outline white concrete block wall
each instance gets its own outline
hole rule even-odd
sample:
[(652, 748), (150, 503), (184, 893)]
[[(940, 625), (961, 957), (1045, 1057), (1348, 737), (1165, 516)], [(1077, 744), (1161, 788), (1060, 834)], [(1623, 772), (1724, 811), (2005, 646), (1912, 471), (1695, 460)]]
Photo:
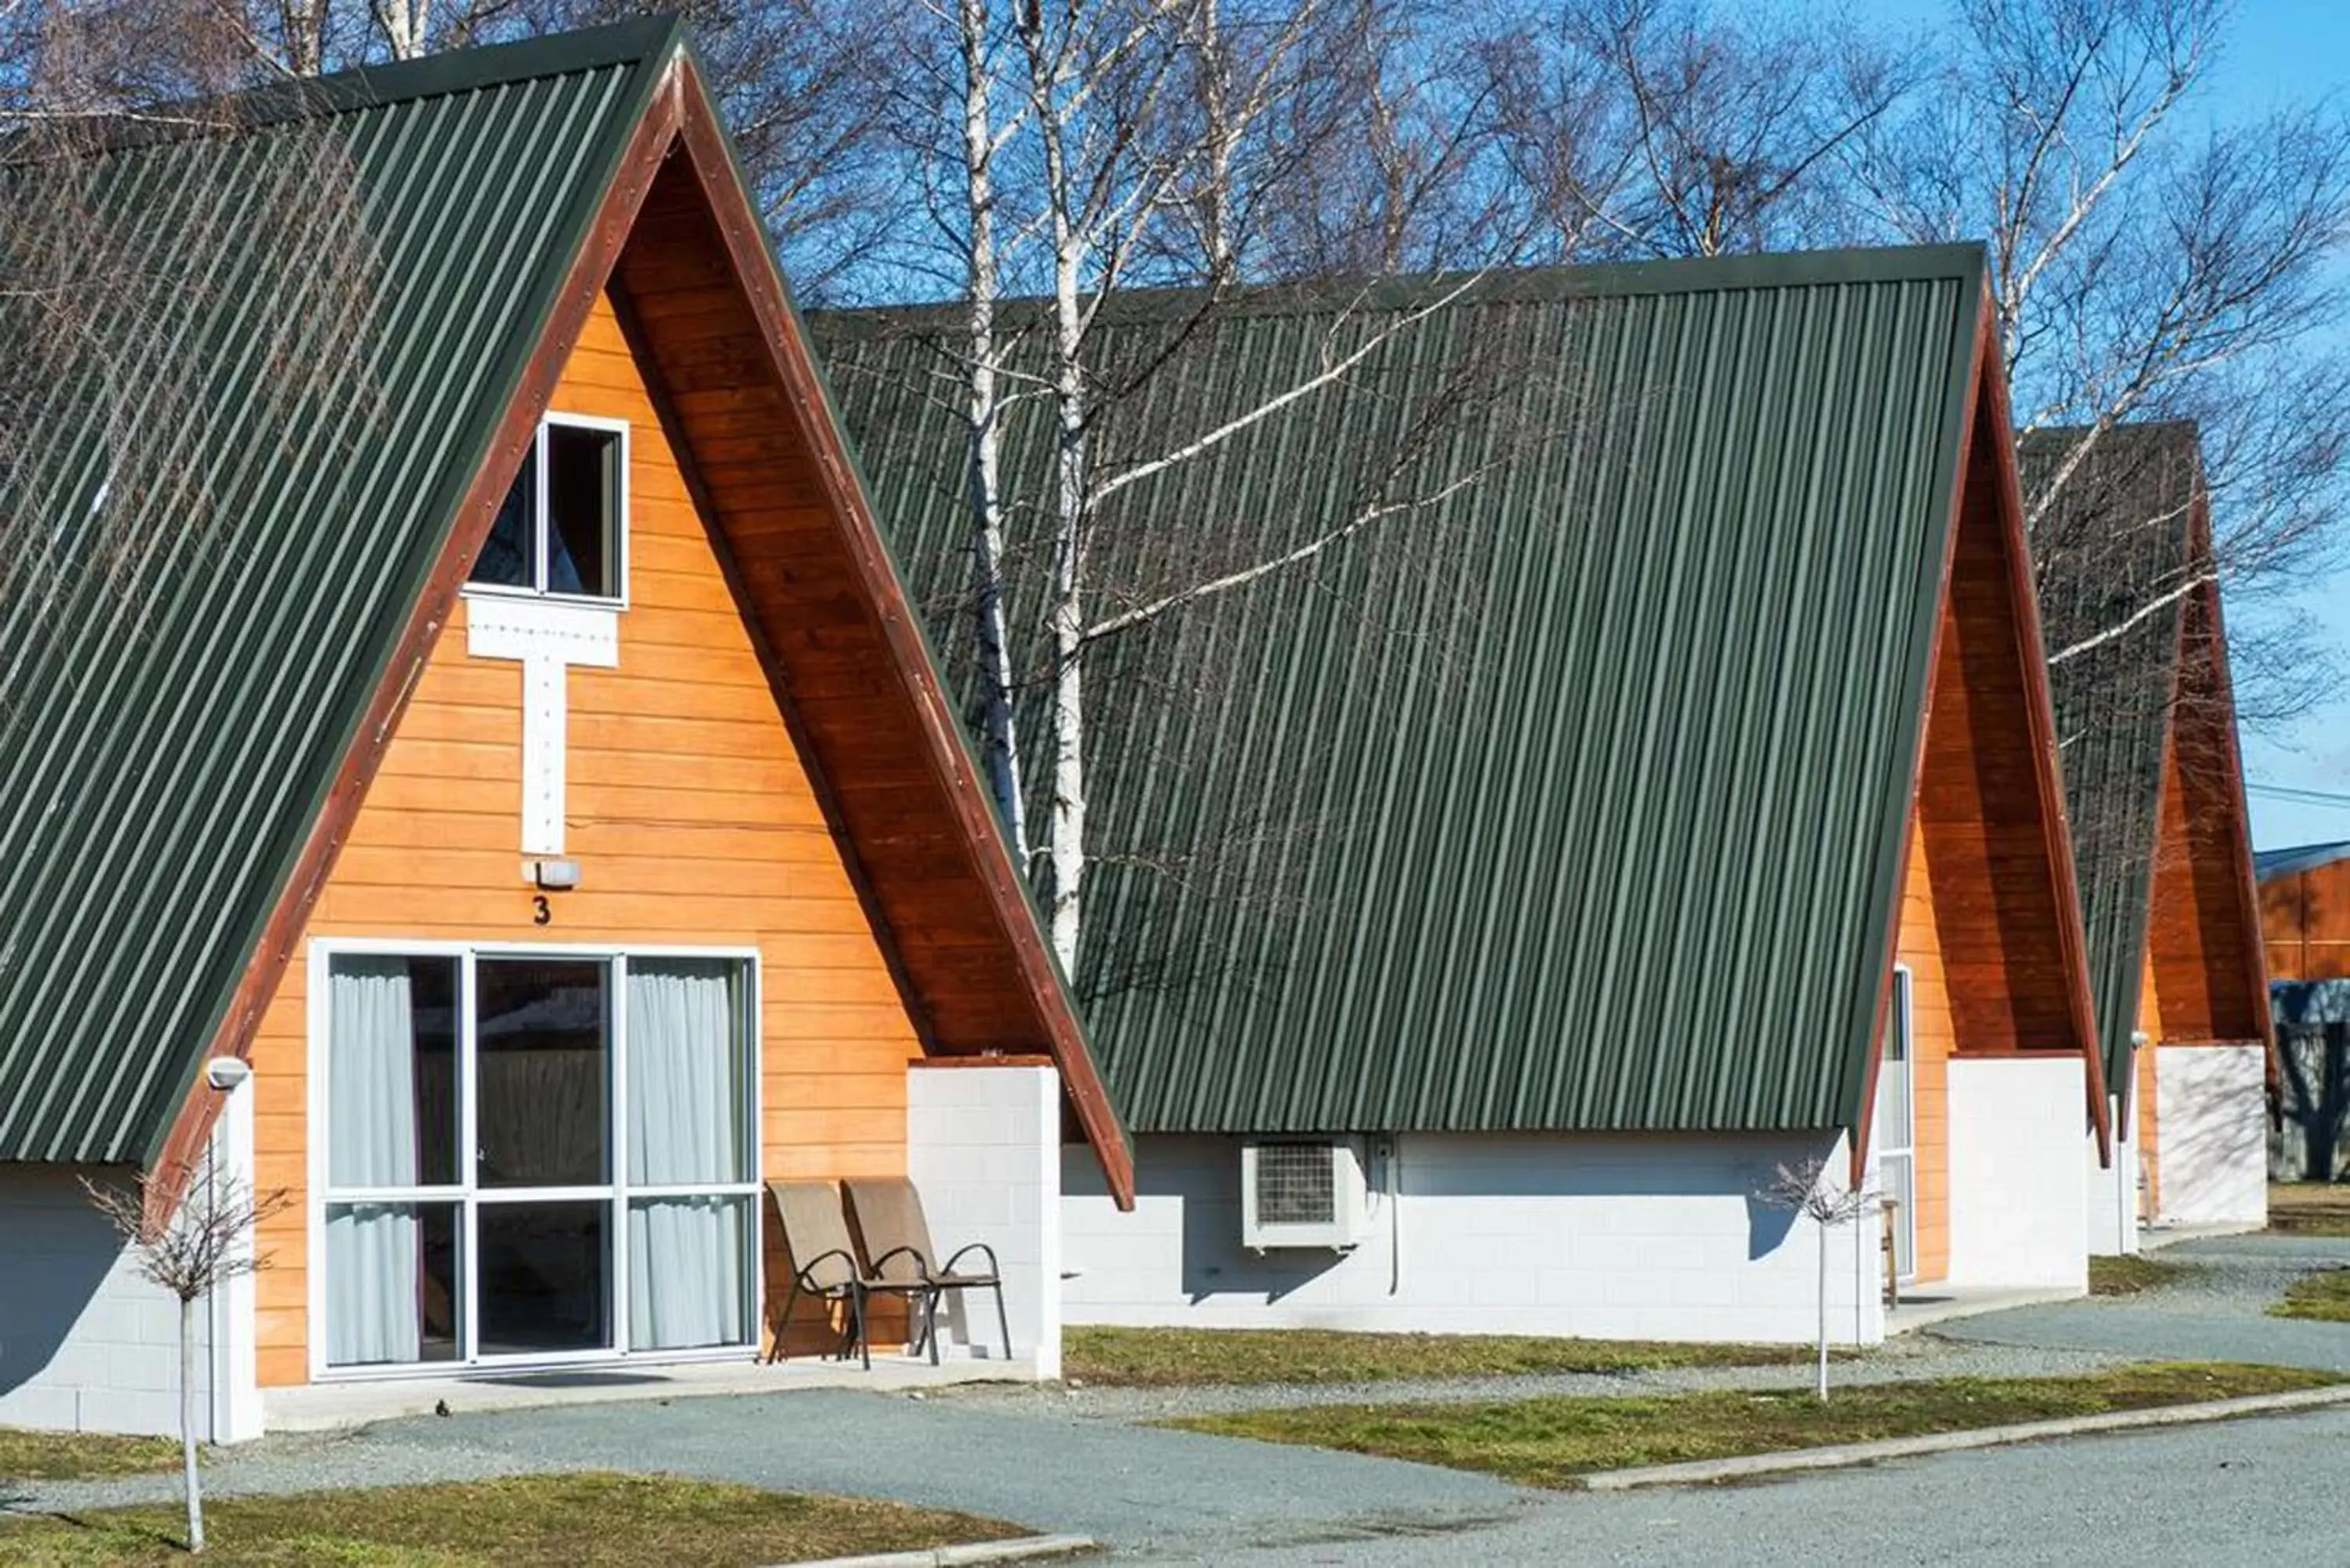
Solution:
[(2093, 1256), (2135, 1255), (2140, 1251), (2139, 1163), (2135, 1137), (2135, 1119), (2118, 1096), (2108, 1099), (2114, 1138), (2111, 1162), (2102, 1166), (2094, 1129), (2082, 1139), (2086, 1181), (2085, 1206), (2087, 1251)]
[[(1845, 1147), (1821, 1137), (1410, 1135), (1365, 1143), (1371, 1193), (1366, 1235), (1351, 1252), (1282, 1249), (1254, 1255), (1240, 1245), (1240, 1139), (1158, 1136), (1137, 1138), (1138, 1210), (1117, 1212), (1086, 1149), (1064, 1151), (1069, 1322), (1233, 1327), (1277, 1326), (1703, 1340), (1809, 1341), (1816, 1328), (1817, 1230), (1752, 1198), (1778, 1163), (1825, 1153), (1835, 1175), (1846, 1170)], [(1830, 1232), (1830, 1328), (1838, 1342), (1873, 1343), (1883, 1336), (1879, 1233), (1874, 1220)]]
[[(88, 1200), (80, 1180), (129, 1181), (130, 1171), (0, 1164), (0, 1264), (9, 1282), (0, 1292), (0, 1425), (65, 1430), (172, 1436), (179, 1434), (180, 1307), (176, 1299), (137, 1275), (134, 1257)], [(257, 1383), (254, 1282), (249, 1273), (223, 1286), (197, 1307), (196, 1379), (199, 1438), (215, 1443), (248, 1440), (263, 1433)], [(249, 1184), (253, 1167), (253, 1116), (250, 1093), (237, 1093), (224, 1106), (213, 1145), (219, 1168)]]
[[(177, 1435), (180, 1341), (179, 1308), (175, 1299), (137, 1277), (131, 1258), (106, 1220), (88, 1203), (77, 1178), (120, 1179), (123, 1173), (46, 1166), (0, 1165), (0, 1251), (8, 1282), (0, 1292), (0, 1425), (76, 1431)], [(199, 1378), (203, 1409), (210, 1410), (209, 1324), (199, 1320)]]
[[(1039, 1378), (1055, 1378), (1060, 1374), (1062, 1305), (1059, 1285), (1063, 1266), (1061, 1209), (1060, 1085), (1057, 1072), (1046, 1066), (912, 1066), (908, 1077), (908, 1162), (937, 1247), (946, 1253), (974, 1241), (993, 1246), (1005, 1280), (1004, 1296), (1014, 1358), (1033, 1359)], [(951, 1330), (948, 1342), (967, 1354), (995, 1356), (1003, 1353), (992, 1296), (984, 1293), (967, 1293), (941, 1315)]]
[(2156, 1078), (2161, 1220), (2179, 1224), (2265, 1225), (2267, 1214), (2267, 1147), (2264, 1052), (2259, 1044), (2158, 1046)]
[(2081, 1174), (2085, 1096), (2085, 1068), (2077, 1056), (1952, 1060), (1948, 1066), (1948, 1125), (1950, 1193), (1950, 1284), (1963, 1286), (2087, 1289), (2087, 1186)]

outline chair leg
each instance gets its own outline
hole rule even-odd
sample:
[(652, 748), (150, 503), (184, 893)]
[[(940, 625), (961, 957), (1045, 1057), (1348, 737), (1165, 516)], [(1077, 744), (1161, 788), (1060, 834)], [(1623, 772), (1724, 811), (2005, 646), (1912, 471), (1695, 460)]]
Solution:
[(1007, 1364), (1012, 1357), (1012, 1345), (1002, 1287), (1000, 1280), (993, 1287), (1004, 1351), (1004, 1356)]
[(934, 1289), (925, 1293), (924, 1299), (925, 1324), (924, 1334), (928, 1344), (930, 1363), (934, 1366), (939, 1366), (941, 1359), (936, 1323), (938, 1305), (943, 1293)]
[(870, 1347), (867, 1314), (867, 1294), (862, 1289), (852, 1289), (851, 1299), (855, 1337), (861, 1355), (864, 1371), (870, 1371)]
[(793, 1281), (781, 1314), (774, 1325), (774, 1339), (767, 1359), (768, 1365), (777, 1364), (786, 1359), (787, 1334), (793, 1311), (800, 1292), (800, 1282), (795, 1276)]

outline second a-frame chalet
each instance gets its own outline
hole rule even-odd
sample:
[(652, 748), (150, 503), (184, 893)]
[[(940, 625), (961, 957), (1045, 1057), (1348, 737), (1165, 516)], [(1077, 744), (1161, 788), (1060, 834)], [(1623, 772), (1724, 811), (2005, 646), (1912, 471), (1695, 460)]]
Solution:
[(2036, 485), (2063, 482), (2034, 533), (2037, 589), (2054, 654), (2051, 680), (2118, 1159), (2091, 1171), (2091, 1245), (2100, 1254), (2136, 1251), (2140, 1221), (2259, 1227), (2266, 1222), (2272, 1033), (2268, 989), (2220, 586), (2199, 435), (2193, 424), (2171, 422), (2106, 430), (2048, 429), (2023, 439), (2020, 458)]
[[(1102, 363), (1164, 367), (1097, 413), (1088, 448), (1109, 468), (1190, 452), (1116, 490), (1091, 520), (1097, 604), (1153, 603), (1195, 552), (1232, 571), (1293, 559), (1087, 649), (1092, 850), (1077, 979), (1091, 1033), (1137, 1143), (1139, 1211), (1123, 1215), (1073, 1148), (1066, 1170), (1071, 1320), (1793, 1341), (1815, 1332), (1818, 1256), (1809, 1227), (1757, 1198), (1781, 1168), (1817, 1159), (1894, 1200), (1833, 1239), (1834, 1333), (1875, 1338), (1887, 1286), (2085, 1288), (2083, 1168), (2109, 1135), (2008, 412), (1980, 250), (1954, 247), (1762, 256), (1124, 299), (1093, 327)], [(956, 317), (917, 309), (822, 317), (813, 327), (920, 602), (961, 603), (970, 535), (959, 498), (967, 433), (921, 389), (955, 372)], [(1054, 431), (1033, 402), (1007, 418), (1003, 472), (1045, 472)], [(1213, 871), (1243, 861), (1275, 886), (1235, 889)], [(1349, 525), (1385, 505), (1392, 531)]]

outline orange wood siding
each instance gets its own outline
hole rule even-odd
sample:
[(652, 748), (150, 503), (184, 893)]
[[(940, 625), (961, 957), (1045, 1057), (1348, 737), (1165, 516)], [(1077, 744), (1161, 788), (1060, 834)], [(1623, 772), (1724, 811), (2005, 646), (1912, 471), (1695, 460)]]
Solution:
[(2304, 981), (2350, 979), (2350, 858), (2266, 880), (2259, 888), (2268, 970), (2275, 979)]
[(1948, 1273), (1950, 1203), (1947, 1065), (1954, 1045), (1954, 1031), (1927, 849), (1921, 826), (1912, 819), (1896, 958), (1910, 970), (1912, 1002), (1912, 1072), (1917, 1171), (1916, 1263), (1919, 1282), (1939, 1280)]
[(2160, 1016), (2169, 1044), (2263, 1040), (2265, 1032), (2255, 975), (2261, 971), (2260, 934), (2248, 929), (2244, 910), (2242, 851), (2230, 785), (2216, 748), (2232, 745), (2232, 738), (2211, 736), (2205, 705), (2182, 698), (2166, 757), (2148, 929), (2148, 951), (2160, 993)]
[[(905, 1064), (922, 1046), (646, 389), (608, 302), (599, 305), (552, 401), (555, 410), (626, 419), (631, 425), (629, 588), (618, 669), (569, 670), (568, 851), (583, 868), (579, 889), (547, 895), (553, 919), (541, 927), (520, 871), (521, 676), (518, 663), (469, 658), (463, 613), (440, 640), (307, 929), (308, 936), (754, 947), (763, 954), (763, 1177), (898, 1174), (905, 1168)], [(297, 958), (273, 999), (255, 1044), (258, 1184), (306, 1195), (306, 965)], [(274, 1220), (261, 1239), (272, 1264), (259, 1278), (261, 1381), (276, 1386), (307, 1380), (307, 1202)]]
[(1917, 805), (1953, 1018), (1955, 1049), (1961, 1053), (2081, 1048), (2062, 924), (2074, 892), (2055, 882), (2028, 705), (2037, 672), (2022, 668), (2019, 612), (1992, 454), (2007, 434), (1980, 413), (1946, 590)]

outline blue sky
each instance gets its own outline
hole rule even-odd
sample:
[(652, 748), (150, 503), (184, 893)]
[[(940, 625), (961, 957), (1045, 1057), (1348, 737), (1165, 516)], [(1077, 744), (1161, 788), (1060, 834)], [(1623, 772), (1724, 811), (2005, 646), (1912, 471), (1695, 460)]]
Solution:
[[(2350, 6), (2338, 0), (2241, 0), (2230, 48), (2216, 77), (2213, 107), (2220, 113), (2256, 111), (2278, 100), (2350, 94)], [(2350, 694), (2335, 697), (2274, 736), (2246, 735), (2243, 746), (2255, 843), (2264, 848), (2316, 840), (2350, 838)], [(2322, 628), (2345, 676), (2350, 676), (2350, 564), (2313, 581), (2298, 594), (2298, 607)], [(2288, 799), (2270, 792), (2280, 788), (2313, 790), (2343, 797), (2337, 804)], [(2350, 517), (2342, 523), (2345, 545), (2350, 547)]]

